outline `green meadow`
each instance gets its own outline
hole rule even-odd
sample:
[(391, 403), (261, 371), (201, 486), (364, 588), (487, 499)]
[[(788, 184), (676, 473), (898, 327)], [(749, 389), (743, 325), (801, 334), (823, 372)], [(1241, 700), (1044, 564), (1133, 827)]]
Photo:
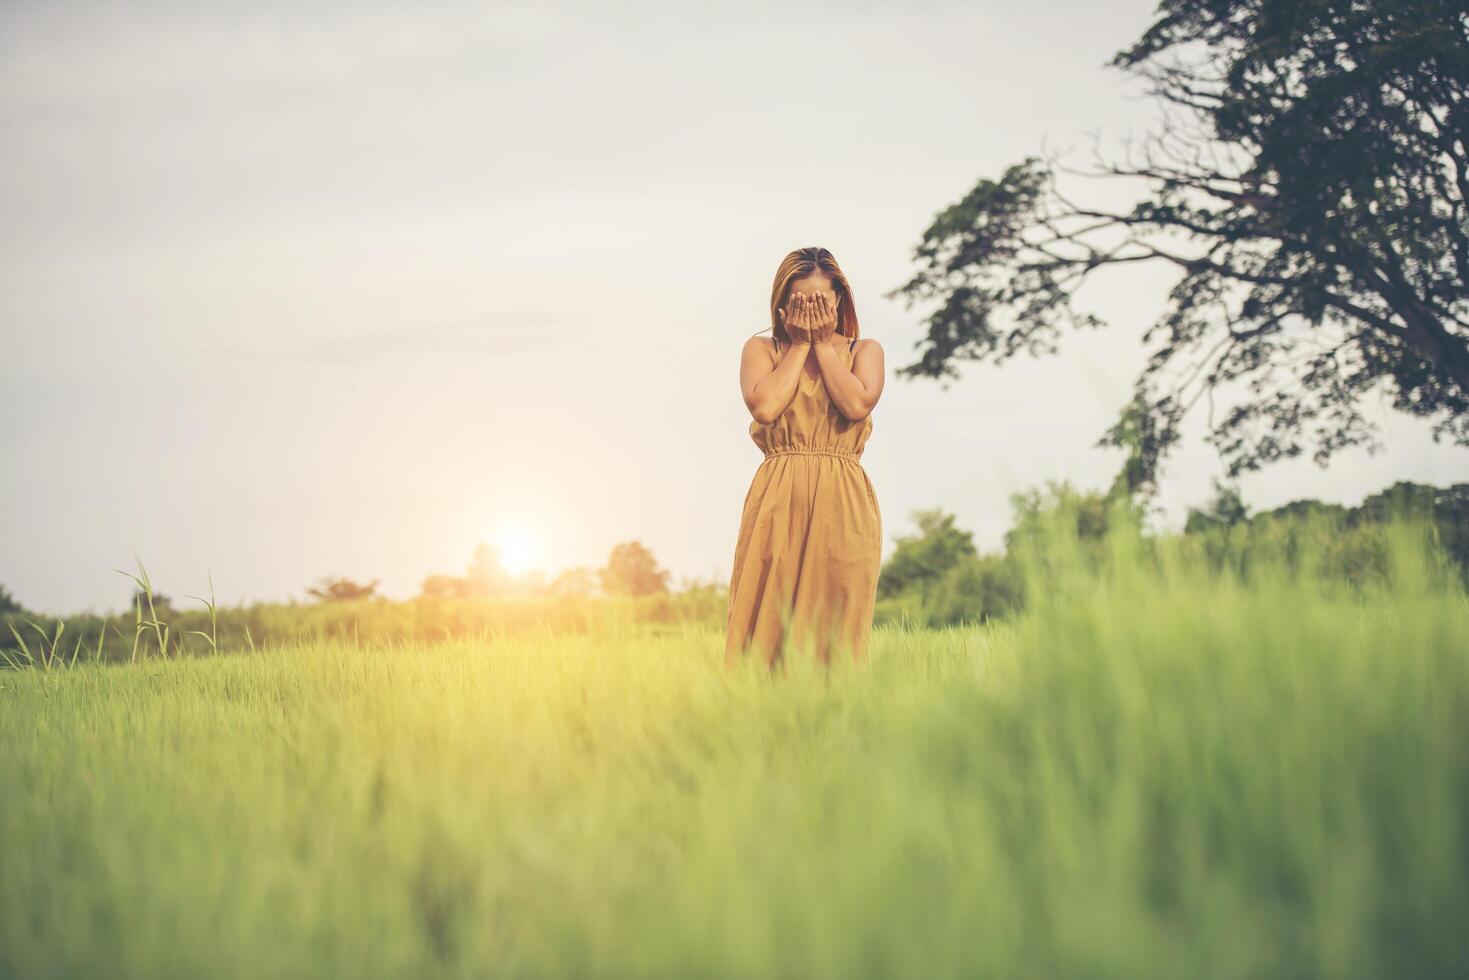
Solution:
[(1195, 539), (1146, 540), (1121, 524), (1089, 550), (1058, 533), (1028, 555), (1025, 611), (1011, 618), (938, 629), (880, 624), (867, 663), (822, 671), (796, 658), (782, 675), (722, 666), (720, 630), (698, 623), (653, 632), (635, 623), (594, 632), (543, 631), (440, 642), (311, 642), (203, 657), (29, 666), (0, 673), (0, 976), (23, 977), (1220, 977), (1465, 977), (1469, 960), (1469, 598), (1420, 523), (1384, 525), (1380, 564), (1347, 580), (1299, 549), (1232, 565)]

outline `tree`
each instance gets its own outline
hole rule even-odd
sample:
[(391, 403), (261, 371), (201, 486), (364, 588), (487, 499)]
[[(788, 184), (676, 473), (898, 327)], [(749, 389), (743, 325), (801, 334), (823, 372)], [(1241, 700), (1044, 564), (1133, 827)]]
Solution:
[(1437, 527), (1440, 545), (1459, 569), (1465, 584), (1469, 587), (1469, 483), (1453, 484), (1443, 488), (1404, 481), (1399, 481), (1379, 492), (1365, 498), (1359, 508), (1359, 520), (1383, 521), (1395, 514), (1408, 513), (1431, 518)]
[(911, 516), (918, 528), (918, 534), (896, 537), (894, 551), (882, 568), (878, 585), (878, 596), (885, 597), (900, 594), (916, 587), (926, 599), (931, 585), (941, 579), (964, 559), (978, 557), (972, 533), (955, 528), (955, 515), (945, 513), (939, 508), (914, 510)]
[(1238, 487), (1215, 478), (1212, 482), (1213, 496), (1201, 509), (1189, 508), (1184, 528), (1184, 534), (1198, 533), (1210, 527), (1232, 527), (1248, 520), (1248, 511)]
[(466, 575), (469, 595), (488, 596), (513, 592), (514, 578), (502, 564), (499, 547), (487, 544), (480, 544), (476, 548)]
[(1139, 526), (1140, 512), (1115, 492), (1082, 491), (1075, 488), (1067, 481), (1046, 480), (1042, 487), (1035, 487), (1010, 494), (1009, 499), (1014, 515), (1012, 526), (1004, 535), (1006, 555), (1016, 555), (1021, 549), (1043, 545), (1050, 527), (1061, 526), (1066, 535), (1081, 541), (1100, 542), (1105, 538), (1115, 519)]
[(557, 595), (586, 597), (595, 594), (599, 587), (597, 570), (583, 566), (562, 570), (550, 583), (549, 591)]
[(607, 566), (599, 571), (599, 576), (604, 592), (638, 596), (668, 591), (668, 572), (658, 568), (652, 554), (639, 542), (633, 541), (619, 544), (613, 549)]
[[(1078, 205), (1056, 190), (1056, 162), (1029, 156), (938, 214), (913, 252), (920, 268), (910, 281), (886, 294), (909, 303), (937, 298), (919, 360), (896, 371), (907, 377), (955, 378), (954, 359), (1000, 362), (1020, 352), (1054, 354), (1062, 328), (1102, 327), (1104, 321), (1072, 305), (1075, 291), (1098, 269), (1144, 262), (1167, 264), (1179, 272), (1166, 312), (1145, 332), (1144, 343), (1157, 342), (1133, 388), (1144, 409), (1142, 462), (1149, 479), (1178, 438), (1181, 420), (1203, 394), (1210, 395), (1209, 435), (1231, 477), (1312, 450), (1318, 466), (1345, 447), (1381, 448), (1358, 404), (1372, 390), (1386, 390), (1401, 411), (1435, 420), (1433, 438), (1469, 446), (1469, 49), (1469, 15), (1461, 0), (1251, 0), (1161, 0), (1155, 24), (1109, 64), (1143, 78), (1162, 111), (1162, 127), (1143, 142), (1141, 159), (1102, 164), (1090, 176), (1144, 181), (1150, 191), (1127, 211)], [(1215, 421), (1213, 396), (1235, 381), (1248, 393)], [(1116, 427), (1096, 445), (1120, 445)]]
[(168, 595), (157, 592), (150, 592), (143, 589), (134, 589), (130, 608), (141, 609), (146, 615), (151, 609), (151, 613), (159, 617), (175, 613), (172, 598)]
[(421, 589), (423, 596), (438, 598), (463, 598), (470, 595), (469, 584), (465, 578), (438, 574), (433, 574), (426, 577), (422, 584)]
[(459, 577), (436, 574), (426, 577), (421, 586), (422, 595), (440, 598), (482, 598), (520, 594), (532, 594), (552, 591), (552, 587), (545, 582), (542, 572), (531, 571), (519, 576), (512, 575), (502, 564), (498, 547), (481, 543), (476, 548), (465, 576)]
[(24, 613), (25, 609), (19, 603), (8, 591), (5, 587), (0, 586), (0, 614), (11, 613)]
[(321, 601), (348, 601), (372, 598), (379, 580), (375, 579), (371, 583), (360, 584), (344, 578), (327, 577), (320, 580), (319, 586), (307, 589), (308, 593)]

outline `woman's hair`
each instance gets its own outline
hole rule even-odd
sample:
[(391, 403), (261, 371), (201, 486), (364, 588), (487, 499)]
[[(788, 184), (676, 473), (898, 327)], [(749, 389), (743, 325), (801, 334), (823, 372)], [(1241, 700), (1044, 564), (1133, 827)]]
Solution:
[(771, 327), (773, 336), (789, 343), (790, 339), (782, 326), (778, 309), (785, 304), (792, 282), (819, 272), (829, 278), (840, 301), (837, 310), (838, 321), (835, 331), (853, 341), (860, 336), (858, 318), (855, 311), (850, 284), (830, 251), (822, 247), (813, 246), (792, 251), (781, 262), (775, 275), (771, 297)]

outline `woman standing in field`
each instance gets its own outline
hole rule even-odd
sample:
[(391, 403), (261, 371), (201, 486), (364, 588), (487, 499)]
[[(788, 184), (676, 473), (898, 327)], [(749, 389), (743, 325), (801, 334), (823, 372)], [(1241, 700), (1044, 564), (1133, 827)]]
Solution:
[(745, 498), (731, 577), (725, 658), (728, 667), (751, 655), (773, 669), (792, 647), (829, 666), (834, 655), (864, 662), (874, 611), (881, 550), (881, 517), (874, 489), (860, 461), (884, 382), (884, 351), (875, 339), (861, 339), (849, 283), (829, 250), (813, 247), (790, 252), (777, 269), (771, 296), (771, 337), (755, 334), (743, 344), (740, 375), (743, 398), (753, 417), (749, 433), (764, 455)]

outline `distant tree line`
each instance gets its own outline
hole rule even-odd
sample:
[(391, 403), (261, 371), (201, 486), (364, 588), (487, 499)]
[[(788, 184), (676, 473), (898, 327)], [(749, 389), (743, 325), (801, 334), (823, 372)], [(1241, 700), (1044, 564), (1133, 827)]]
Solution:
[[(638, 540), (616, 544), (606, 565), (599, 568), (581, 566), (565, 569), (548, 581), (536, 570), (518, 576), (504, 568), (498, 547), (486, 544), (478, 545), (464, 576), (431, 574), (421, 584), (421, 595), (428, 598), (449, 599), (497, 598), (539, 596), (646, 596), (670, 592), (670, 572), (660, 567), (651, 551)], [(347, 602), (377, 598), (376, 587), (380, 580), (363, 583), (337, 576), (328, 576), (306, 592), (324, 602)], [(689, 579), (683, 587), (696, 587), (703, 584)]]
[[(511, 634), (524, 630), (595, 633), (634, 624), (656, 630), (722, 626), (727, 612), (727, 583), (688, 581), (678, 591), (669, 590), (668, 575), (638, 541), (616, 546), (603, 569), (578, 572), (582, 585), (563, 589), (567, 576), (529, 588), (502, 578), (491, 549), (480, 549), (463, 578), (430, 576), (421, 595), (399, 603), (374, 595), (376, 583), (350, 587), (332, 579), (311, 590), (314, 602), (261, 603), (232, 609), (180, 609), (166, 596), (149, 590), (135, 592), (132, 612), (121, 616), (73, 616), (65, 620), (27, 612), (11, 593), (0, 587), (0, 667), (20, 664), (39, 650), (116, 661), (163, 654), (172, 657), (319, 640), (355, 642), (420, 642)], [(1113, 524), (1123, 520), (1139, 530), (1149, 505), (1151, 482), (1139, 479), (1130, 459), (1106, 491), (1082, 492), (1061, 481), (1010, 496), (1014, 516), (999, 551), (981, 554), (970, 533), (939, 508), (914, 511), (915, 532), (900, 536), (879, 577), (876, 622), (938, 627), (1014, 616), (1026, 606), (1024, 561), (1035, 560), (1059, 514), (1086, 552), (1098, 555)], [(1352, 583), (1381, 573), (1386, 563), (1381, 529), (1396, 515), (1418, 516), (1432, 529), (1444, 560), (1469, 588), (1469, 482), (1443, 488), (1400, 481), (1352, 506), (1303, 499), (1252, 515), (1235, 486), (1216, 480), (1211, 498), (1188, 512), (1181, 537), (1195, 541), (1217, 568), (1246, 576), (1258, 560), (1306, 555), (1330, 577)]]
[[(879, 620), (903, 620), (917, 625), (938, 626), (1000, 618), (1019, 612), (1026, 604), (1021, 561), (1025, 547), (1039, 539), (1047, 518), (1061, 511), (1068, 515), (1079, 541), (1100, 543), (1114, 520), (1139, 521), (1144, 511), (1111, 492), (1080, 492), (1065, 482), (1048, 482), (1044, 488), (1011, 495), (1015, 518), (999, 552), (979, 553), (971, 533), (955, 526), (955, 516), (934, 508), (912, 513), (917, 532), (900, 538), (879, 579)], [(1197, 538), (1215, 566), (1247, 575), (1253, 559), (1266, 549), (1273, 553), (1307, 550), (1332, 565), (1325, 571), (1347, 582), (1380, 571), (1385, 559), (1376, 530), (1397, 515), (1422, 518), (1432, 526), (1440, 551), (1469, 589), (1469, 482), (1442, 488), (1403, 480), (1350, 507), (1306, 498), (1251, 515), (1235, 486), (1216, 479), (1212, 499), (1188, 511), (1182, 535)]]

